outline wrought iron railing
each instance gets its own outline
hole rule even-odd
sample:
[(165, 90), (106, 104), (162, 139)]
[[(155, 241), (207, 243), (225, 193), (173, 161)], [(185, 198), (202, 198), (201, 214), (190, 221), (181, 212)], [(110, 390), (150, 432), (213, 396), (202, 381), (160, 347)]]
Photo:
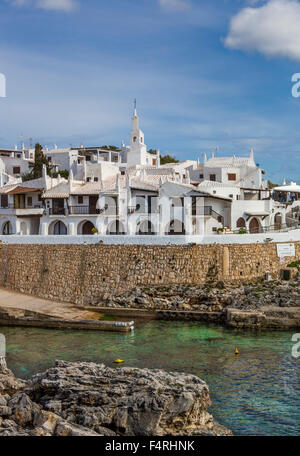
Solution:
[(9, 203), (9, 204), (1, 206), (1, 209), (10, 209), (15, 210), (19, 209), (24, 210), (39, 209), (43, 209), (44, 207), (42, 203), (41, 204), (37, 204), (30, 206), (27, 205), (27, 206), (22, 207), (18, 206), (13, 203)]
[(227, 234), (257, 234), (264, 233), (281, 232), (285, 232), (297, 229), (299, 229), (300, 227), (297, 222), (297, 224), (293, 225), (294, 226), (289, 226), (286, 224), (278, 224), (272, 225), (265, 227), (260, 227), (255, 230), (252, 229), (251, 232), (245, 227), (238, 228), (233, 230), (232, 229), (230, 233)]
[(69, 214), (72, 215), (91, 215), (100, 214), (100, 210), (95, 207), (97, 206), (85, 206), (82, 205), (78, 206), (69, 206)]
[(66, 209), (64, 208), (50, 208), (49, 211), (49, 215), (66, 215)]

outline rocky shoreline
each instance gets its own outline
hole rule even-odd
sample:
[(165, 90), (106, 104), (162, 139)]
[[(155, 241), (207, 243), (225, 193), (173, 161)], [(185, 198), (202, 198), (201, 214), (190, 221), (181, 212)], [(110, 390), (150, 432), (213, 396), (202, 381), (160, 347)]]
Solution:
[(232, 435), (231, 431), (216, 423), (207, 410), (211, 403), (207, 384), (196, 376), (182, 373), (168, 373), (162, 370), (143, 369), (123, 367), (119, 368), (111, 368), (101, 364), (81, 362), (74, 363), (57, 360), (55, 366), (43, 373), (37, 374), (26, 382), (17, 378), (3, 363), (0, 367), (0, 436), (129, 436), (200, 435), (207, 436)]
[(102, 309), (131, 309), (146, 310), (154, 312), (158, 318), (205, 321), (221, 323), (231, 327), (282, 329), (300, 328), (300, 282), (297, 277), (290, 281), (273, 280), (269, 281), (262, 279), (256, 282), (242, 284), (238, 286), (221, 282), (213, 283), (208, 283), (204, 285), (182, 285), (156, 286), (144, 288), (136, 288), (129, 293), (117, 296), (105, 295), (98, 305)]

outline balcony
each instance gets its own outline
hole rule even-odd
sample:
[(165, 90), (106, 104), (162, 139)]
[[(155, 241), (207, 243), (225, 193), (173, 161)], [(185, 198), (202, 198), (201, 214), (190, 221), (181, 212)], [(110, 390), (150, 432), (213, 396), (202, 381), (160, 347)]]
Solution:
[(22, 216), (39, 215), (43, 215), (45, 210), (42, 204), (43, 203), (35, 205), (34, 205), (30, 207), (25, 207), (23, 208), (17, 207), (13, 204), (9, 204), (5, 206), (0, 208), (0, 214), (5, 215), (3, 214), (10, 215)]
[(60, 215), (65, 216), (66, 214), (66, 209), (64, 208), (49, 208), (49, 213), (50, 217), (52, 215)]
[(85, 206), (82, 205), (78, 206), (69, 206), (69, 214), (72, 215), (97, 215), (101, 213), (100, 209), (97, 209), (96, 206)]
[(147, 215), (158, 214), (159, 212), (159, 207), (151, 208), (141, 207), (138, 205), (134, 206), (129, 206), (128, 209), (128, 213), (129, 215), (133, 214), (142, 215)]

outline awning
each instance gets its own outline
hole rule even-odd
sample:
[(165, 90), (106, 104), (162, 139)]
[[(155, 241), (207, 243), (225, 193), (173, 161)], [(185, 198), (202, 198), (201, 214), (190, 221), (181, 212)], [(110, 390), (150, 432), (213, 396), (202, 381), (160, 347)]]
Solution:
[(300, 193), (300, 185), (293, 183), (294, 184), (280, 186), (273, 188), (274, 191), (287, 192), (289, 192)]
[(7, 193), (12, 195), (16, 194), (20, 194), (36, 192), (44, 190), (41, 188), (31, 188), (19, 186), (8, 192)]

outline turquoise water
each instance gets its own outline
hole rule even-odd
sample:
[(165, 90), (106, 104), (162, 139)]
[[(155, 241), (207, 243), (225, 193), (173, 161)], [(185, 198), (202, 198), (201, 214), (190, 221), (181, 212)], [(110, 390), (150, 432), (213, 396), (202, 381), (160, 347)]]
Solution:
[[(18, 377), (26, 378), (53, 365), (55, 359), (91, 361), (114, 366), (113, 359), (120, 358), (126, 361), (124, 365), (142, 367), (159, 368), (196, 374), (209, 384), (212, 403), (211, 411), (217, 421), (229, 428), (237, 435), (300, 435), (300, 358), (294, 359), (291, 355), (292, 343), (291, 339), (293, 332), (259, 332), (231, 330), (218, 326), (184, 322), (149, 321), (138, 323), (133, 334), (64, 330), (52, 330), (29, 328), (0, 328), (7, 340), (7, 363)], [(240, 354), (236, 357), (233, 350), (238, 346)]]

